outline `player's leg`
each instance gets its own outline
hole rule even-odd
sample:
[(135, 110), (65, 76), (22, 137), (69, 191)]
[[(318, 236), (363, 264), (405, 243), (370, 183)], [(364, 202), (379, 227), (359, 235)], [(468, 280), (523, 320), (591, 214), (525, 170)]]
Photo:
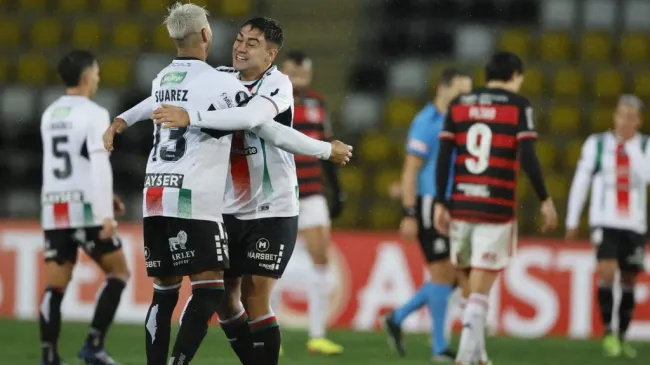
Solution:
[[(229, 267), (228, 248), (228, 238), (223, 224), (215, 222), (194, 220), (176, 220), (176, 240), (170, 240), (170, 245), (178, 272), (189, 276), (192, 284), (192, 294), (181, 319), (181, 323), (168, 365), (183, 365), (191, 362), (207, 333), (210, 319), (217, 311), (221, 302), (225, 296), (223, 275), (223, 271)], [(179, 243), (180, 247), (173, 245)]]
[(168, 357), (171, 333), (171, 323), (173, 312), (177, 304), (183, 276), (174, 275), (174, 268), (172, 260), (168, 236), (173, 233), (168, 232), (168, 218), (162, 217), (148, 217), (143, 219), (144, 247), (144, 257), (148, 276), (154, 279), (152, 300), (145, 319), (145, 332), (147, 365), (157, 365), (166, 364)]
[(621, 273), (621, 299), (619, 305), (618, 315), (619, 321), (619, 339), (621, 343), (621, 353), (625, 356), (631, 358), (635, 358), (637, 354), (636, 350), (627, 342), (625, 341), (628, 328), (633, 317), (635, 306), (635, 287), (638, 273), (644, 271), (645, 249), (645, 240), (643, 236), (632, 232), (627, 232), (628, 239), (620, 244), (619, 266)]
[(249, 246), (247, 255), (248, 259), (242, 284), (242, 298), (249, 316), (249, 326), (253, 343), (253, 357), (256, 365), (276, 365), (279, 360), (279, 354), (281, 346), (281, 334), (278, 322), (271, 308), (271, 296), (275, 283), (282, 275), (292, 255), (297, 237), (298, 217), (288, 217), (286, 218), (269, 218), (257, 220), (257, 228), (254, 233), (258, 238)]
[(104, 349), (104, 342), (108, 329), (112, 322), (120, 302), (121, 296), (130, 275), (124, 254), (121, 248), (121, 242), (118, 237), (107, 240), (102, 240), (98, 237), (100, 228), (90, 228), (86, 230), (86, 238), (92, 243), (81, 246), (89, 256), (95, 260), (106, 275), (106, 280), (99, 293), (95, 311), (84, 347), (80, 351), (79, 356), (82, 360), (95, 364), (117, 364)]
[(456, 360), (457, 364), (466, 365), (471, 364), (477, 353), (481, 352), (481, 347), (485, 340), (485, 325), (489, 301), (489, 293), (501, 270), (506, 267), (510, 257), (516, 247), (516, 222), (501, 224), (478, 224), (472, 225), (471, 240), (471, 253), (470, 260), (472, 269), (469, 278), (469, 287), (470, 291), (463, 317), (463, 328), (459, 350)]
[(58, 343), (61, 327), (61, 304), (66, 288), (72, 277), (72, 272), (76, 258), (77, 248), (76, 244), (72, 239), (72, 230), (54, 230), (45, 232), (45, 246), (44, 250), (46, 275), (45, 287), (39, 308), (39, 322), (42, 356), (41, 365), (57, 365), (61, 364), (58, 352)]
[(311, 258), (313, 265), (313, 269), (309, 279), (305, 281), (308, 297), (309, 339), (307, 347), (310, 352), (329, 355), (343, 353), (343, 347), (327, 339), (326, 334), (327, 319), (329, 311), (329, 295), (330, 289), (328, 283), (330, 239), (330, 226), (329, 213), (325, 197), (321, 195), (316, 195), (302, 199), (300, 203), (300, 215), (298, 219), (299, 235), (305, 240), (307, 251)]
[(607, 356), (619, 356), (621, 352), (621, 348), (619, 338), (613, 332), (611, 326), (614, 302), (614, 296), (613, 291), (615, 276), (618, 269), (618, 245), (621, 238), (617, 231), (609, 229), (596, 228), (592, 230), (591, 236), (592, 242), (596, 247), (598, 283), (598, 291), (597, 295), (602, 322), (605, 330), (602, 346), (604, 351)]

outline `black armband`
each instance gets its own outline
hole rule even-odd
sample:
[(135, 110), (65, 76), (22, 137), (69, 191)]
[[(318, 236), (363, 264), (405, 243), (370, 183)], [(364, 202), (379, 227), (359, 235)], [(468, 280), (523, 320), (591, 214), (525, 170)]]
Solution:
[(417, 217), (417, 211), (415, 207), (403, 207), (403, 216), (406, 217)]

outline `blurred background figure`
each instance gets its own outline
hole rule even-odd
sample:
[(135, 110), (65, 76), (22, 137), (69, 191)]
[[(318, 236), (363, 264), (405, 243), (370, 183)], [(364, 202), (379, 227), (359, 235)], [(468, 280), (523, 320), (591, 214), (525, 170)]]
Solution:
[[(328, 258), (330, 247), (330, 220), (339, 216), (343, 208), (344, 196), (339, 183), (337, 166), (331, 162), (307, 156), (295, 156), (299, 186), (300, 212), (298, 225), (300, 237), (304, 240), (313, 263), (312, 277), (305, 281), (308, 300), (309, 334), (307, 349), (311, 352), (330, 355), (343, 353), (343, 347), (326, 338), (327, 317), (329, 312), (328, 304), (330, 289), (326, 284), (328, 275)], [(294, 128), (311, 137), (322, 140), (331, 140), (333, 136), (327, 109), (322, 95), (311, 88), (312, 76), (312, 60), (303, 51), (289, 51), (281, 67), (281, 71), (290, 77), (294, 90)], [(325, 193), (325, 180), (331, 191), (331, 203), (329, 207)]]
[(427, 263), (429, 279), (408, 302), (388, 315), (385, 320), (385, 327), (399, 355), (404, 356), (404, 347), (402, 343), (401, 324), (406, 317), (423, 306), (428, 305), (433, 325), (431, 330), (433, 335), (432, 357), (433, 361), (453, 361), (456, 355), (450, 348), (445, 337), (445, 329), (448, 299), (451, 295), (456, 279), (456, 271), (450, 261), (449, 238), (438, 233), (433, 226), (433, 201), (437, 194), (448, 195), (449, 192), (437, 192), (435, 186), (436, 161), (438, 156), (439, 138), (449, 103), (459, 95), (471, 91), (472, 79), (454, 67), (444, 69), (438, 82), (434, 100), (426, 105), (414, 119), (409, 131), (406, 146), (406, 155), (403, 166), (401, 184), (401, 198), (404, 217), (400, 225), (400, 235), (407, 241), (418, 241), (423, 255)]

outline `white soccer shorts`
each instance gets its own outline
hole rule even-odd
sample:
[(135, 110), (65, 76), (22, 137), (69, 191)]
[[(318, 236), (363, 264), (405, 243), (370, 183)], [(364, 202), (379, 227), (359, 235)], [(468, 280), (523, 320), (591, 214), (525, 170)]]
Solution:
[(329, 210), (327, 200), (323, 195), (317, 194), (300, 199), (299, 204), (299, 210), (298, 227), (299, 231), (306, 229), (320, 226), (329, 227), (330, 223)]
[(456, 220), (452, 220), (450, 230), (451, 258), (453, 264), (460, 268), (473, 268), (494, 271), (499, 271), (505, 268), (516, 250), (517, 240), (517, 222), (513, 221), (505, 223), (494, 224), (486, 223), (474, 223)]

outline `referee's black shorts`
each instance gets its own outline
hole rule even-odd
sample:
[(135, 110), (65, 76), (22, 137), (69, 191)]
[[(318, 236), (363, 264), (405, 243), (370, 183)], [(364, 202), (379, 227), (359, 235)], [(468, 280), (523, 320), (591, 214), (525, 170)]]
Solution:
[(433, 209), (434, 211), (433, 197), (429, 196), (417, 196), (416, 206), (418, 225), (418, 240), (426, 261), (430, 263), (448, 259), (450, 258), (450, 247), (449, 238), (438, 233), (433, 225)]

